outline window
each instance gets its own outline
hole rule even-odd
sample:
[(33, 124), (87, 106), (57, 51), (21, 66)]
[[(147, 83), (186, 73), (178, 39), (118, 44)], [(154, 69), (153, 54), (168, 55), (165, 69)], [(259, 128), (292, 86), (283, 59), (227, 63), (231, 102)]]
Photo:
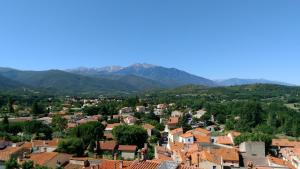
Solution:
[(216, 165), (215, 167), (214, 165), (212, 169), (216, 169)]

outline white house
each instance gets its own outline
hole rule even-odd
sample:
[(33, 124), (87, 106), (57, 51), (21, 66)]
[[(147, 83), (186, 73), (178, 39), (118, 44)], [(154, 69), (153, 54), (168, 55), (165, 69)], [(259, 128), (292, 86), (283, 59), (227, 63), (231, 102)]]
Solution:
[(179, 136), (179, 142), (181, 142), (187, 144), (193, 144), (194, 142), (194, 134), (193, 136), (192, 132), (188, 132), (186, 133), (185, 133)]
[(181, 128), (176, 128), (178, 129), (171, 130), (168, 135), (168, 140), (171, 142), (179, 142), (179, 136), (183, 134), (183, 129)]

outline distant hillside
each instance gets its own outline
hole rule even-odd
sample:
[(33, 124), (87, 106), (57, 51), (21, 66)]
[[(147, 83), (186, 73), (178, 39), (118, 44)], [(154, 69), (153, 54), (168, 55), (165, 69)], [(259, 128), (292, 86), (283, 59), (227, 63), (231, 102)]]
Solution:
[(143, 78), (143, 82), (147, 79), (151, 80), (153, 84), (155, 82), (163, 86), (170, 87), (176, 87), (189, 84), (194, 84), (208, 86), (216, 86), (216, 84), (211, 80), (205, 78), (190, 74), (184, 71), (173, 68), (167, 68), (159, 66), (148, 64), (135, 64), (127, 67), (112, 66), (101, 68), (88, 68), (82, 69), (82, 68), (70, 70), (67, 70), (71, 72), (84, 75), (91, 75), (100, 77), (104, 75), (116, 75), (123, 76), (132, 75), (136, 76), (135, 81), (139, 77)]
[[(21, 71), (13, 69), (0, 69), (0, 73), (1, 77), (20, 83), (24, 84), (33, 88), (50, 91), (55, 91), (65, 93), (91, 93), (95, 92), (99, 93), (104, 92), (130, 92), (153, 89), (160, 86), (153, 82), (149, 83), (147, 79), (144, 83), (140, 78), (138, 82), (135, 81), (136, 77), (125, 77), (112, 79), (113, 78), (107, 78), (93, 77), (80, 75), (58, 70), (40, 71)], [(19, 86), (12, 85), (12, 88)]]
[(228, 100), (229, 98), (233, 100), (240, 99), (247, 99), (245, 100), (254, 99), (261, 99), (276, 98), (280, 98), (283, 96), (300, 96), (300, 87), (269, 84), (252, 84), (250, 85), (231, 86), (227, 87), (212, 87), (210, 88), (202, 86), (192, 85), (182, 86), (177, 88), (165, 90), (149, 92), (148, 94), (153, 95), (171, 96), (172, 95), (199, 95), (207, 97), (207, 99), (211, 99), (215, 101), (218, 99), (221, 101), (224, 99)]
[(280, 85), (293, 86), (293, 85), (287, 83), (275, 81), (272, 81), (264, 79), (246, 79), (234, 78), (230, 78), (232, 79), (218, 80), (215, 82), (220, 86), (235, 86), (239, 85), (256, 84), (276, 84)]
[(12, 80), (8, 78), (1, 76), (0, 77), (0, 90), (16, 90), (24, 88), (22, 87), (27, 87), (27, 86), (18, 82)]

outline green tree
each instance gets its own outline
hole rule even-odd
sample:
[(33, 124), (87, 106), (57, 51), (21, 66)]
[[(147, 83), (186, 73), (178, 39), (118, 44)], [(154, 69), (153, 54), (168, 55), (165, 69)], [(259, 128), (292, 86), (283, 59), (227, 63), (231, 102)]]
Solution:
[(128, 126), (130, 125), (122, 125), (115, 127), (112, 132), (114, 137), (117, 141), (119, 144), (128, 145), (136, 145), (140, 148), (142, 148), (146, 142), (148, 137), (147, 132), (146, 130), (139, 126), (134, 125)]
[(51, 125), (55, 131), (64, 131), (64, 130), (67, 126), (68, 121), (60, 115), (54, 115), (52, 119), (52, 121)]
[(32, 114), (36, 116), (43, 114), (47, 113), (46, 112), (45, 108), (40, 104), (38, 102), (34, 101), (32, 105)]
[(18, 169), (19, 167), (19, 166), (16, 159), (11, 159), (5, 162), (5, 169)]
[(13, 100), (10, 96), (8, 99), (7, 108), (9, 113), (13, 114), (15, 112), (13, 106), (14, 101)]
[(87, 122), (89, 123), (82, 124), (76, 127), (71, 131), (71, 135), (75, 137), (81, 138), (83, 140), (85, 147), (88, 147), (91, 142), (94, 141), (100, 141), (101, 138), (103, 138), (104, 128), (104, 126), (99, 122)]
[(83, 156), (84, 154), (84, 149), (85, 151), (84, 144), (80, 138), (69, 138), (67, 139), (61, 140), (58, 145), (58, 147), (57, 151), (62, 153), (66, 153), (73, 154), (79, 157), (79, 156)]
[(34, 165), (33, 161), (26, 161), (21, 165), (22, 169), (34, 169)]

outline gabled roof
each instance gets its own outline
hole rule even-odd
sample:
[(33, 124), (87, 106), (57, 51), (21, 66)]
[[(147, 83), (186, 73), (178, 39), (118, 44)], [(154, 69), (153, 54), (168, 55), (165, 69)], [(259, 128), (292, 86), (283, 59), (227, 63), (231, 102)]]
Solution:
[(121, 168), (126, 168), (132, 164), (132, 162), (131, 161), (127, 161), (113, 160), (103, 160), (101, 164), (99, 165), (99, 169), (120, 169), (120, 165), (122, 161), (122, 165), (123, 167)]
[(178, 124), (179, 120), (179, 117), (170, 117), (167, 123), (169, 125), (174, 125)]
[(210, 134), (210, 131), (207, 130), (202, 128), (195, 128), (194, 131), (202, 133), (208, 135)]
[(104, 129), (107, 130), (111, 130), (115, 127), (121, 125), (120, 123), (114, 123), (112, 124), (107, 124), (106, 128)]
[(194, 134), (195, 140), (195, 142), (202, 143), (211, 143), (211, 137), (209, 136), (204, 136), (196, 134)]
[(229, 138), (231, 137), (225, 136), (219, 136), (215, 139), (218, 139), (215, 141), (219, 144), (228, 145), (233, 145), (233, 143), (231, 139)]
[(56, 152), (45, 152), (41, 153), (34, 153), (30, 154), (30, 156), (29, 160), (33, 161), (35, 164), (44, 165), (49, 161), (57, 156), (59, 154)]
[(130, 165), (127, 169), (158, 169), (160, 165), (160, 163), (159, 162), (151, 161), (144, 161), (138, 162), (140, 161), (136, 161)]
[(103, 150), (111, 150), (111, 151), (115, 149), (116, 145), (116, 141), (101, 141), (99, 142), (100, 146), (100, 149)]
[(9, 160), (11, 155), (19, 151), (20, 149), (21, 151), (21, 147), (8, 147), (3, 150), (0, 150), (0, 161), (4, 161)]
[(181, 128), (177, 128), (175, 129), (170, 131), (170, 134), (175, 135), (173, 134), (178, 134), (183, 133), (183, 129)]
[(288, 147), (300, 147), (300, 142), (295, 141), (291, 141), (287, 139), (272, 139), (272, 146)]
[(181, 134), (180, 137), (184, 138), (188, 138), (193, 137), (195, 136), (190, 132), (186, 132), (188, 133)]
[(150, 129), (151, 130), (155, 128), (153, 125), (149, 124), (144, 124), (143, 127), (145, 129)]
[(135, 152), (137, 148), (137, 146), (135, 145), (119, 145), (119, 146), (118, 150), (121, 151), (131, 151)]

